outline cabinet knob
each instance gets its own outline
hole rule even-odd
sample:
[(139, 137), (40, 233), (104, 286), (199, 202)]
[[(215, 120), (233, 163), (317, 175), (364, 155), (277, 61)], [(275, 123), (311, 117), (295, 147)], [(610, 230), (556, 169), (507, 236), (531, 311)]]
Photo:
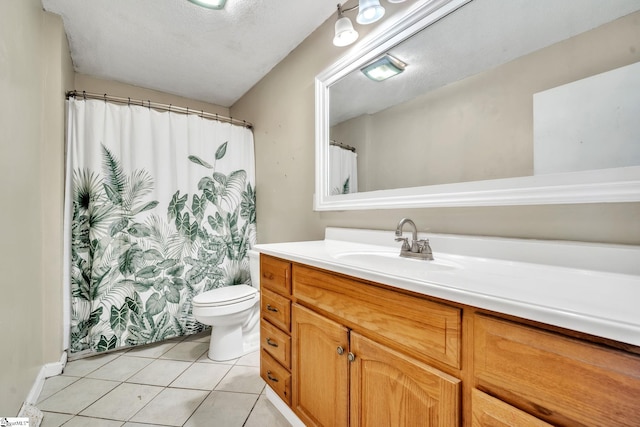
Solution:
[(351, 352), (349, 352), (348, 355), (348, 359), (351, 363), (352, 362), (355, 360), (356, 356)]
[(338, 355), (342, 355), (344, 352), (344, 351), (343, 347), (339, 346), (337, 348), (337, 353)]
[(276, 377), (272, 376), (270, 369), (268, 372), (267, 370), (267, 376), (269, 380), (273, 382), (277, 382), (279, 381)]
[(273, 307), (269, 304), (268, 303), (266, 307), (268, 311), (274, 312), (278, 312), (278, 309), (275, 307)]
[(266, 343), (270, 346), (274, 347), (278, 347), (278, 346), (277, 342), (273, 341), (271, 338), (267, 337), (266, 339)]

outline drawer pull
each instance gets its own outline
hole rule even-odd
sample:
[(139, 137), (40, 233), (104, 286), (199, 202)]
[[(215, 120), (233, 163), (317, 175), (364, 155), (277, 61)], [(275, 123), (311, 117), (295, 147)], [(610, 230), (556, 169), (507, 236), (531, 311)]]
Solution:
[(355, 360), (356, 356), (351, 352), (349, 352), (348, 355), (348, 359), (351, 363), (352, 362)]
[(272, 339), (268, 337), (266, 339), (266, 343), (270, 346), (278, 348), (278, 343), (274, 341), (270, 340)]
[(344, 351), (343, 347), (339, 346), (337, 348), (337, 353), (338, 355), (342, 355), (344, 352)]
[(275, 382), (279, 382), (279, 381), (276, 377), (272, 376), (270, 369), (268, 372), (267, 370), (267, 377), (270, 381)]
[(266, 307), (268, 311), (274, 312), (278, 312), (278, 309), (275, 307), (273, 307), (269, 304), (268, 303)]

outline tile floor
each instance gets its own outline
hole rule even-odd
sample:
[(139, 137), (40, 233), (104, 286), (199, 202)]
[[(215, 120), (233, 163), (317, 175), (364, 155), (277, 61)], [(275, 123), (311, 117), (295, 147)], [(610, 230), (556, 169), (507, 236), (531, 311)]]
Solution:
[(259, 352), (252, 353), (236, 360), (220, 363), (207, 359), (209, 332), (188, 337), (68, 362), (63, 374), (46, 380), (37, 405), (44, 415), (41, 427), (75, 426), (110, 427), (122, 426), (129, 427), (177, 426), (193, 427), (206, 426), (235, 427), (285, 427), (290, 425), (264, 396), (265, 384), (259, 375)]

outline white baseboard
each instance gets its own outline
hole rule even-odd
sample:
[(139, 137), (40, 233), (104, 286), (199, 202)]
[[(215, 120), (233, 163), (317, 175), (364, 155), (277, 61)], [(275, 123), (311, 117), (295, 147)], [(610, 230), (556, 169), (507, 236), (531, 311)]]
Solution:
[(42, 366), (26, 399), (25, 400), (20, 412), (26, 411), (28, 406), (35, 406), (39, 398), (41, 392), (44, 385), (45, 379), (54, 376), (61, 374), (67, 362), (67, 351), (63, 352), (59, 362), (49, 363)]
[(266, 397), (287, 420), (293, 427), (306, 427), (305, 425), (281, 398), (267, 385), (266, 388)]

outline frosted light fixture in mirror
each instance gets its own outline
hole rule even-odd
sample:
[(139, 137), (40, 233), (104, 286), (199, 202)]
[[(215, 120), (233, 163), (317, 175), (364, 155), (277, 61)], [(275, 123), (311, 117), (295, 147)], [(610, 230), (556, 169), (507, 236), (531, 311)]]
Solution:
[[(341, 59), (316, 77), (316, 187), (313, 206), (317, 210), (383, 209), (387, 208), (619, 202), (640, 201), (640, 166), (637, 165), (534, 175), (534, 95), (579, 79), (640, 61), (640, 36), (637, 25), (618, 26), (640, 18), (640, 4), (634, 0), (624, 0), (604, 6), (599, 0), (543, 0), (532, 2), (525, 0), (432, 0), (414, 2), (398, 20), (385, 20), (379, 31), (358, 43)], [(357, 147), (359, 193), (331, 195), (328, 152), (330, 138)], [(368, 98), (369, 91), (353, 80), (355, 75), (364, 78), (358, 69), (387, 53), (400, 57), (411, 64), (404, 73), (381, 83), (368, 82), (382, 89)], [(563, 43), (573, 45), (575, 37), (587, 37), (590, 48), (618, 52), (618, 57), (610, 56), (606, 65), (583, 62), (578, 73), (562, 75), (558, 70), (574, 68), (575, 57), (556, 48)], [(351, 120), (361, 120), (375, 124), (367, 137), (369, 146), (331, 134)], [(537, 12), (547, 27), (542, 30), (538, 22), (530, 35), (512, 33), (527, 25)], [(507, 101), (517, 100), (519, 106), (497, 104), (497, 91)], [(485, 80), (492, 76), (496, 81), (489, 96)], [(373, 106), (372, 97), (386, 99), (387, 105)], [(602, 40), (602, 28), (613, 33), (616, 38)], [(418, 59), (421, 55), (430, 59), (427, 72)], [(402, 85), (414, 94), (408, 99), (399, 99), (404, 93)], [(425, 95), (415, 84), (431, 85)], [(425, 112), (421, 117), (413, 108), (420, 104)], [(553, 54), (565, 63), (552, 65)], [(535, 74), (538, 80), (529, 82), (524, 76)], [(527, 12), (524, 7), (537, 7), (543, 11)], [(504, 81), (504, 75), (511, 75), (516, 84)], [(376, 138), (384, 140), (382, 146), (372, 146)], [(434, 108), (433, 100), (437, 95), (440, 109)], [(419, 45), (428, 52), (417, 52)], [(425, 181), (410, 181), (425, 176)]]

